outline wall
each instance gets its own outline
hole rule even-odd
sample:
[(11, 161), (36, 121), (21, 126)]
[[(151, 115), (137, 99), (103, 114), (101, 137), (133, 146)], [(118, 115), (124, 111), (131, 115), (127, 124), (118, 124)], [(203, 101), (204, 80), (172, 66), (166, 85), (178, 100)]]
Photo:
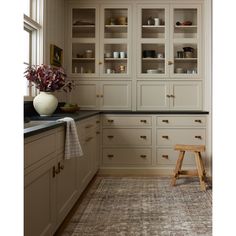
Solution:
[[(45, 29), (44, 34), (45, 32), (44, 51), (44, 63), (46, 64), (50, 64), (50, 45), (53, 44), (63, 49), (63, 68), (65, 63), (64, 60), (65, 47), (65, 43), (64, 36), (65, 38), (64, 29), (65, 19), (64, 4), (64, 0), (45, 0)], [(58, 92), (58, 90), (55, 94), (60, 102), (68, 100), (67, 97), (68, 95), (63, 92)]]

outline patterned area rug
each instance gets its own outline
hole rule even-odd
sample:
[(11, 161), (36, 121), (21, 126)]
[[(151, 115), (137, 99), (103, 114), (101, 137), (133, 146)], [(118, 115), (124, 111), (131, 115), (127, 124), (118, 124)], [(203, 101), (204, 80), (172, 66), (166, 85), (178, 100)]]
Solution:
[(204, 192), (200, 191), (198, 179), (178, 179), (175, 187), (170, 187), (170, 178), (162, 177), (97, 177), (89, 189), (72, 218), (60, 235), (65, 236), (198, 236), (208, 236), (212, 235), (212, 199), (211, 190)]

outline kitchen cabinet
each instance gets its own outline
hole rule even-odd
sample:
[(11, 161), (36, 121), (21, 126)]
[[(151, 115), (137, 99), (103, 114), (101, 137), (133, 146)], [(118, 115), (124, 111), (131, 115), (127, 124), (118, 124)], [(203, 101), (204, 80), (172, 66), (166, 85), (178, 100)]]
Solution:
[(201, 81), (177, 81), (173, 82), (161, 81), (138, 81), (137, 86), (137, 109), (140, 110), (201, 110), (202, 106), (202, 85)]
[(138, 4), (137, 9), (137, 60), (137, 77), (143, 77), (161, 79), (168, 77), (169, 78), (199, 78), (201, 75), (201, 42), (202, 38), (201, 27), (201, 5), (197, 4), (185, 4), (179, 3), (171, 4)]
[(79, 138), (81, 142), (84, 156), (67, 160), (64, 156), (65, 130), (64, 127), (60, 127), (25, 138), (24, 153), (24, 201), (25, 235), (49, 235), (53, 235), (73, 206), (89, 182), (96, 173), (98, 169), (99, 155), (99, 151), (100, 121), (99, 116), (95, 116), (81, 121), (78, 126), (82, 126), (79, 130)]
[[(207, 149), (206, 134), (206, 117), (194, 115), (190, 116), (183, 116), (176, 115), (172, 116), (160, 116), (156, 117), (156, 162), (159, 167), (167, 167), (174, 168), (175, 166), (178, 154), (173, 148), (175, 144), (179, 144), (200, 145), (206, 145)], [(194, 154), (190, 153), (186, 153), (187, 156), (184, 160), (183, 164), (194, 168), (195, 161)], [(203, 159), (206, 160), (205, 152), (203, 155)]]
[(117, 168), (120, 167), (144, 167), (151, 166), (152, 162), (152, 121), (151, 117), (147, 115), (146, 116), (126, 115), (111, 115), (103, 115), (102, 144), (102, 168), (113, 167)]
[(84, 155), (76, 160), (77, 172), (76, 183), (79, 194), (81, 194), (97, 171), (98, 171), (99, 149), (100, 127), (100, 120), (99, 116), (95, 116), (82, 121), (77, 123), (77, 128), (83, 152)]
[(76, 83), (76, 86), (72, 92), (72, 101), (78, 104), (82, 109), (101, 110), (131, 110), (131, 81), (99, 81), (101, 82), (95, 81), (81, 81)]
[(66, 38), (68, 43), (68, 52), (67, 54), (69, 75), (73, 77), (82, 78), (90, 77), (97, 78), (111, 78), (116, 79), (116, 76), (122, 77), (126, 77), (130, 76), (131, 46), (131, 4), (85, 4), (69, 3), (67, 6), (67, 11), (68, 15), (67, 20), (68, 30), (66, 34)]

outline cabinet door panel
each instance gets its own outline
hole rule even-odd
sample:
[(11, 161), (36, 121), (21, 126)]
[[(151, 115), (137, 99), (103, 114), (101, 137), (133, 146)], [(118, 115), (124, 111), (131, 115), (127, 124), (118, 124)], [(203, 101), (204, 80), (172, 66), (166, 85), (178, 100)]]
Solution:
[(118, 109), (125, 110), (130, 110), (131, 108), (131, 83), (129, 82), (105, 82), (101, 83), (101, 92), (102, 96), (100, 109), (104, 110), (120, 110)]
[(98, 109), (98, 105), (97, 94), (98, 96), (97, 89), (97, 84), (92, 82), (81, 82), (77, 84), (75, 89), (73, 90), (72, 91), (72, 102), (77, 103), (78, 103), (79, 107), (83, 109)]
[(24, 221), (25, 227), (24, 225), (25, 236), (40, 235), (44, 236), (48, 236), (52, 235), (53, 226), (54, 222), (54, 214), (53, 209), (55, 209), (55, 178), (52, 177), (52, 170), (53, 164), (55, 167), (56, 161), (52, 160), (36, 170), (25, 176), (24, 201)]
[(59, 162), (62, 169), (61, 169), (59, 174), (57, 176), (57, 223), (61, 223), (62, 221), (73, 205), (75, 203), (77, 195), (76, 178), (76, 159), (74, 158), (72, 159), (66, 160), (62, 160)]
[(173, 89), (172, 89), (174, 97), (172, 100), (173, 102), (171, 105), (172, 109), (179, 110), (198, 110), (202, 109), (202, 89), (201, 82), (180, 82), (176, 83), (173, 83)]
[(165, 82), (139, 82), (137, 86), (137, 100), (138, 98), (137, 105), (137, 109), (140, 110), (168, 110), (169, 108), (169, 99), (168, 101), (167, 96), (169, 93), (169, 84)]

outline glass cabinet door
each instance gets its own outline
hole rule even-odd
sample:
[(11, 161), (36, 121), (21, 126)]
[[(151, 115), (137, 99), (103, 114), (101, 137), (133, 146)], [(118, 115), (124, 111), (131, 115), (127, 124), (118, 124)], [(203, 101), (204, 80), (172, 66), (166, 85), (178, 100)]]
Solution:
[(145, 6), (140, 5), (138, 9), (137, 21), (138, 23), (138, 46), (139, 48), (137, 60), (138, 60), (138, 74), (142, 76), (157, 77), (162, 77), (167, 74), (166, 59), (168, 55), (168, 20), (167, 16), (168, 12), (168, 6), (153, 5)]
[(72, 75), (79, 76), (93, 76), (98, 73), (98, 68), (96, 63), (98, 55), (98, 40), (97, 9), (93, 7), (82, 7), (76, 8), (76, 7), (71, 9), (71, 43), (72, 41), (71, 48), (71, 71)]
[(102, 29), (100, 37), (101, 45), (100, 52), (101, 50), (100, 61), (100, 73), (104, 76), (111, 77), (115, 77), (115, 75), (119, 74), (119, 77), (126, 77), (130, 74), (129, 70), (130, 52), (129, 47), (131, 38), (130, 35), (130, 6), (124, 5), (111, 5), (103, 5), (101, 9), (101, 29)]
[(200, 35), (199, 12), (199, 6), (190, 7), (186, 6), (174, 6), (171, 10), (171, 55), (171, 60), (168, 65), (172, 65), (171, 67), (171, 75), (183, 77), (183, 76), (190, 77), (192, 76), (195, 77), (200, 74)]

